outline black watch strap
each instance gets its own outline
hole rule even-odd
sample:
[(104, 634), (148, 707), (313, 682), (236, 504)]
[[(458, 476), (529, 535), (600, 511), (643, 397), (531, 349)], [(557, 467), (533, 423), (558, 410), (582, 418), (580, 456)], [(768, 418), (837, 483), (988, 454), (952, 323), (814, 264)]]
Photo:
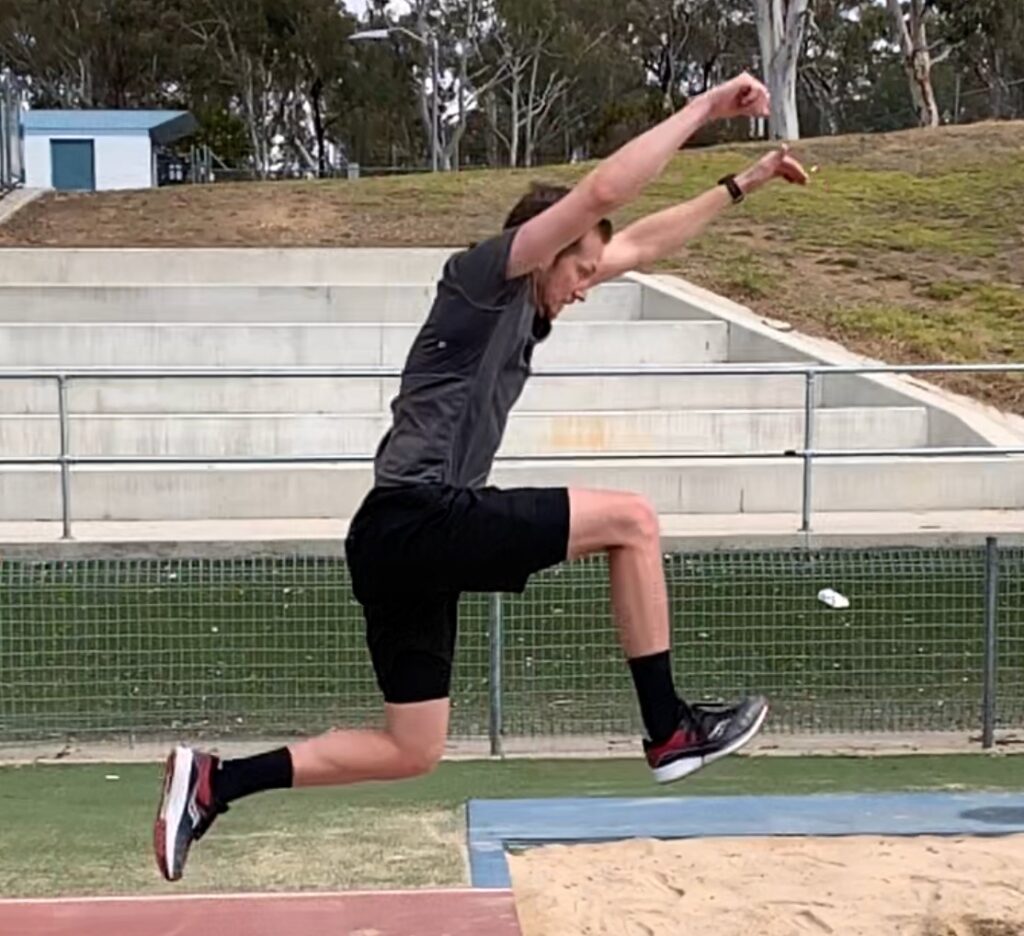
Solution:
[(717, 184), (725, 186), (728, 190), (734, 204), (742, 202), (745, 196), (744, 193), (737, 182), (735, 174), (729, 174), (719, 180)]

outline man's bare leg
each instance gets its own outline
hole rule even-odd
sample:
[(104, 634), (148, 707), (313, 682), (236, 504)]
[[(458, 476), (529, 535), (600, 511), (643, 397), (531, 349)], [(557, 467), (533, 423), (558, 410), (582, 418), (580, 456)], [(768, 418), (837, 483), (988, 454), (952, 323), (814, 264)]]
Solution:
[(646, 746), (648, 761), (659, 781), (676, 780), (746, 744), (758, 731), (767, 713), (767, 701), (757, 696), (742, 700), (738, 705), (716, 709), (698, 705), (691, 708), (679, 698), (674, 685), (671, 664), (669, 614), (657, 515), (649, 503), (637, 494), (575, 489), (569, 491), (570, 507), (569, 559), (605, 551), (609, 561), (613, 609), (620, 641), (628, 661), (649, 740)]
[(294, 786), (340, 785), (372, 780), (388, 780), (406, 778), (431, 772), (442, 757), (447, 736), (449, 716), (449, 699), (385, 706), (386, 724), (383, 730), (335, 730), (290, 746)]
[(442, 757), (448, 728), (449, 704), (447, 698), (429, 701), (385, 706), (385, 728), (379, 729), (332, 731), (311, 739), (250, 757), (220, 762), (210, 754), (187, 747), (175, 747), (167, 760), (164, 789), (154, 830), (154, 850), (160, 870), (168, 880), (180, 879), (191, 845), (203, 835), (220, 812), (235, 800), (260, 791), (298, 786), (339, 785), (371, 780), (396, 780), (430, 772)]
[(668, 608), (657, 515), (647, 501), (640, 496), (627, 493), (571, 489), (570, 496), (569, 560), (604, 551), (609, 556), (613, 609), (621, 645), (629, 659), (668, 650), (670, 642)]
[(676, 693), (671, 673), (669, 615), (657, 515), (649, 503), (639, 495), (617, 492), (574, 489), (569, 491), (570, 513), (569, 560), (600, 552), (608, 553), (613, 611), (620, 641), (632, 673), (645, 726), (652, 742), (659, 745), (671, 736), (689, 712)]

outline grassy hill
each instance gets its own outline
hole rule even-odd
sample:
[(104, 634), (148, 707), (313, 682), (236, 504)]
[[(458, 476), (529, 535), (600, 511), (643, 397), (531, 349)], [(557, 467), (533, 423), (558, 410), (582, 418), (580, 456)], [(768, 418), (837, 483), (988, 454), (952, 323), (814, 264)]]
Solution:
[[(796, 154), (819, 169), (809, 190), (777, 186), (727, 214), (709, 235), (659, 265), (813, 334), (827, 335), (859, 351), (892, 361), (1024, 361), (1024, 122), (802, 141)], [(530, 179), (574, 180), (590, 167), (577, 166), (339, 181), (195, 186), (139, 192), (47, 196), (21, 212), (0, 230), (0, 246), (305, 246), (459, 245), (493, 232)], [(728, 170), (739, 168), (765, 148), (754, 144), (685, 151), (643, 197), (615, 220), (621, 223), (695, 194)], [(940, 379), (947, 386), (1024, 414), (1024, 379), (967, 377)]]

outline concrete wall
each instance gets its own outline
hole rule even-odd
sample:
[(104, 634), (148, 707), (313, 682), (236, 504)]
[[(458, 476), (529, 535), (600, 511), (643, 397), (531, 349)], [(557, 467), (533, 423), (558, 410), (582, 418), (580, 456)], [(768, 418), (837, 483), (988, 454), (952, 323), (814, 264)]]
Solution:
[(27, 134), (25, 141), (26, 186), (49, 188), (53, 186), (50, 143), (52, 139), (65, 140), (94, 140), (96, 190), (136, 189), (153, 187), (153, 152), (149, 133), (133, 134), (87, 134), (62, 132), (51, 134)]

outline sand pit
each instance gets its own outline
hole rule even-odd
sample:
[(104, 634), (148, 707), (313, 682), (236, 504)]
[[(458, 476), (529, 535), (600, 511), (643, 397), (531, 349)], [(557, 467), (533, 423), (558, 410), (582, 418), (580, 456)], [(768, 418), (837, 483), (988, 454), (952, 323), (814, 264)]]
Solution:
[(1024, 936), (1024, 834), (997, 838), (963, 837), (723, 838), (670, 841), (636, 840), (594, 845), (548, 846), (508, 857), (524, 936), (796, 936), (800, 934), (841, 934), (845, 936)]

